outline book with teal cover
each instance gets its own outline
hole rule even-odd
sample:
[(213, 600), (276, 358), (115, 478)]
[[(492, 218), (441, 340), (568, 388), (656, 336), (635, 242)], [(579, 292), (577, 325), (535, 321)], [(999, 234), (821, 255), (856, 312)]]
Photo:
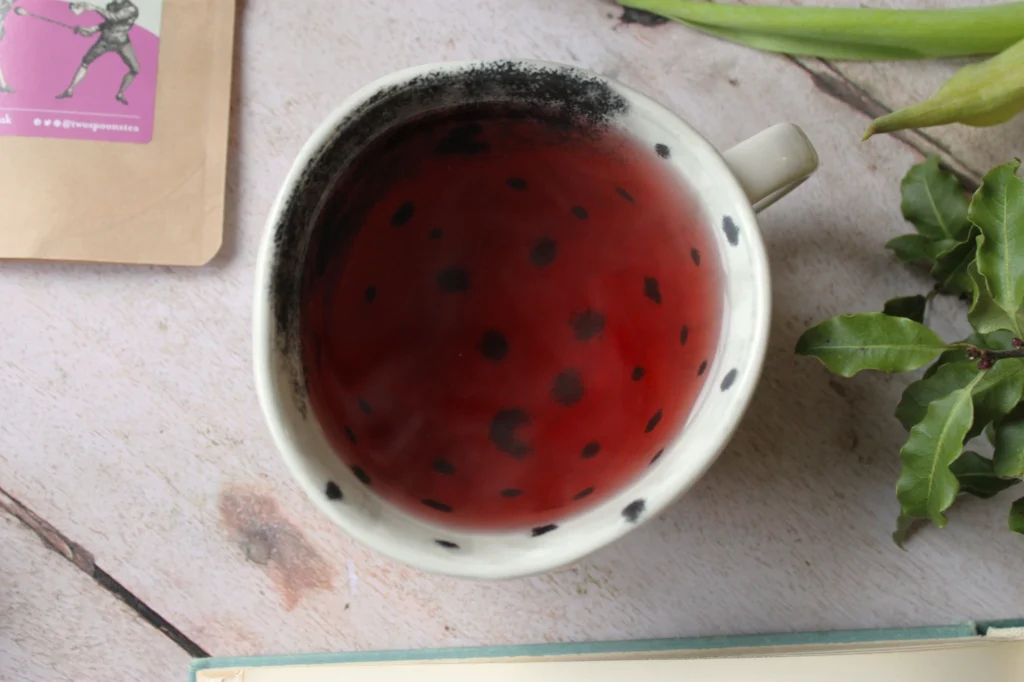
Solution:
[(910, 628), (848, 630), (778, 634), (699, 637), (599, 642), (565, 643), (380, 651), (247, 657), (231, 657), (196, 659), (190, 664), (190, 679), (195, 682), (198, 672), (211, 669), (356, 663), (376, 663), (445, 660), (499, 659), (506, 658), (556, 658), (561, 656), (608, 655), (631, 653), (654, 653), (670, 651), (700, 651), (738, 649), (771, 648), (784, 646), (839, 645), (908, 641), (946, 640), (984, 636), (993, 628), (1023, 628), (1023, 619), (981, 622), (970, 621), (954, 625)]

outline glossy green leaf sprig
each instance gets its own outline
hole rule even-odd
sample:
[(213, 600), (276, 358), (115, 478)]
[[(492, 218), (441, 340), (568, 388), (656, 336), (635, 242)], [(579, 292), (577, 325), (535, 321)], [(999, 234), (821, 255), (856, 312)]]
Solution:
[[(921, 378), (908, 385), (894, 413), (909, 434), (900, 451), (901, 472), (895, 488), (901, 511), (894, 537), (901, 544), (915, 519), (926, 519), (941, 527), (948, 523), (945, 513), (961, 493), (989, 499), (1024, 478), (1024, 234), (1024, 180), (1018, 176), (1019, 160), (993, 168), (969, 202), (954, 177), (940, 168), (934, 157), (908, 171), (901, 186), (903, 215), (916, 229), (886, 244), (902, 260), (927, 266), (937, 283), (927, 295), (902, 296), (886, 302), (883, 312), (842, 315), (824, 321), (805, 332), (797, 342), (796, 353), (816, 357), (832, 372), (847, 377), (864, 370), (905, 373), (932, 363)], [(939, 293), (952, 293), (968, 299), (967, 319), (975, 331), (966, 339), (947, 343), (925, 325), (928, 302)], [(995, 452), (990, 459), (964, 447), (986, 431)], [(1008, 512), (1010, 528), (1024, 534), (1024, 501), (1021, 497)]]

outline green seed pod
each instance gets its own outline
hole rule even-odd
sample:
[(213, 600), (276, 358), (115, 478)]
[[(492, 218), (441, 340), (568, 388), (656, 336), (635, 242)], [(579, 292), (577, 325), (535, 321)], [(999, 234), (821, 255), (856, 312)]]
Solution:
[(905, 129), (959, 123), (975, 126), (990, 126), (1005, 122), (1024, 110), (1024, 39), (982, 63), (969, 65), (958, 71), (929, 100), (897, 111), (874, 120), (867, 129), (864, 139), (876, 134)]

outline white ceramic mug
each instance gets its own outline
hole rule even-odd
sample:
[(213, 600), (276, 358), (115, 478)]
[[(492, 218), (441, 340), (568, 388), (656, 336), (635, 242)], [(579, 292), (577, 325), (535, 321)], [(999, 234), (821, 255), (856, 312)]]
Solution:
[[(302, 148), (270, 213), (257, 265), (254, 322), (255, 378), (260, 401), (274, 440), (295, 478), (318, 507), (355, 539), (399, 561), (429, 571), (471, 578), (505, 578), (541, 572), (578, 560), (660, 513), (701, 476), (729, 440), (755, 390), (766, 350), (770, 318), (770, 284), (767, 259), (754, 214), (803, 182), (817, 168), (817, 153), (797, 126), (781, 123), (721, 154), (674, 113), (626, 86), (574, 67), (531, 61), (436, 63), (401, 71), (374, 82), (352, 95), (323, 122)], [(299, 297), (309, 241), (322, 201), (339, 175), (361, 150), (384, 131), (421, 115), (462, 105), (507, 102), (528, 106), (559, 107), (597, 117), (650, 145), (665, 143), (671, 146), (671, 167), (696, 198), (705, 223), (712, 227), (723, 274), (722, 322), (719, 340), (706, 383), (681, 432), (665, 450), (658, 464), (598, 505), (557, 523), (556, 532), (505, 531), (487, 532), (449, 528), (415, 517), (388, 503), (360, 481), (331, 448), (308, 403), (299, 345)]]

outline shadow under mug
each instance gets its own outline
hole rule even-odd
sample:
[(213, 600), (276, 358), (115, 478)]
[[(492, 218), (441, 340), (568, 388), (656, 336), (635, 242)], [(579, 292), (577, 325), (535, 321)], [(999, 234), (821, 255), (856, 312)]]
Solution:
[[(773, 126), (721, 154), (674, 113), (626, 86), (581, 69), (549, 63), (517, 60), (446, 63), (418, 67), (388, 75), (353, 94), (320, 125), (300, 151), (271, 210), (257, 263), (254, 318), (254, 360), (257, 391), (271, 434), (292, 474), (316, 505), (353, 538), (399, 561), (432, 572), (472, 578), (507, 578), (546, 571), (576, 560), (617, 539), (670, 504), (705, 472), (731, 437), (754, 392), (766, 351), (770, 318), (770, 281), (765, 251), (754, 215), (806, 180), (817, 167), (817, 154), (801, 130), (791, 123)], [(595, 117), (642, 142), (671, 147), (671, 169), (692, 192), (705, 224), (711, 226), (722, 273), (722, 319), (717, 347), (702, 390), (684, 425), (654, 466), (596, 506), (541, 528), (501, 531), (480, 531), (448, 527), (405, 512), (382, 498), (340, 458), (326, 438), (308, 400), (300, 341), (300, 297), (310, 240), (326, 195), (359, 153), (384, 132), (422, 115), (469, 105), (504, 103)]]

